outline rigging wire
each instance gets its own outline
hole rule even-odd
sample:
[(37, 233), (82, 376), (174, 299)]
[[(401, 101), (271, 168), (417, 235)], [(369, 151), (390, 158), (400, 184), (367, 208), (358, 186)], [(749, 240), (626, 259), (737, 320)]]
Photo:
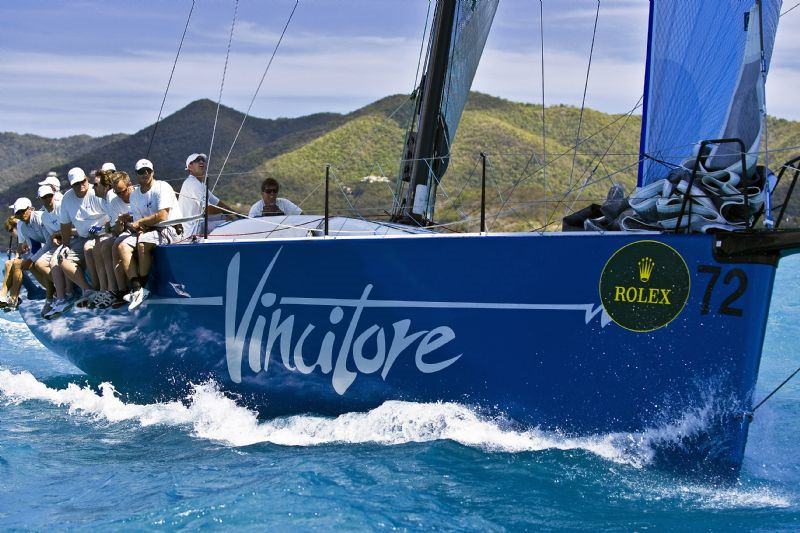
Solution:
[[(545, 105), (545, 80), (544, 57), (544, 35), (543, 12), (543, 0), (539, 0), (540, 8), (540, 38), (541, 60), (541, 83), (542, 105), (542, 140), (543, 144), (542, 161), (542, 166), (544, 190), (546, 199), (547, 187), (547, 176), (546, 172), (547, 166), (546, 138)], [(527, 165), (523, 171), (522, 176), (527, 170)], [(512, 187), (512, 195), (514, 189)], [(503, 207), (500, 208), (502, 212)]]
[(581, 107), (580, 110), (578, 127), (576, 133), (575, 150), (573, 154), (572, 164), (570, 173), (569, 184), (572, 186), (573, 175), (577, 153), (577, 149), (580, 138), (581, 129), (585, 107), (585, 103), (591, 66), (599, 16), (600, 0), (597, 0), (597, 5), (593, 31), (587, 68)]
[(205, 169), (204, 182), (205, 187), (204, 226), (204, 235), (208, 235), (208, 209), (209, 199), (208, 176), (210, 165), (219, 113), (226, 75), (230, 52), (238, 11), (239, 0), (236, 0), (235, 2), (231, 28), (227, 46), (226, 55), (222, 76), (212, 132)]
[(414, 87), (412, 87), (412, 93), (416, 90), (419, 84), (419, 73), (421, 68), (422, 62), (423, 53), (425, 49), (426, 38), (425, 37), (428, 32), (428, 27), (430, 16), (432, 2), (429, 0), (427, 13), (423, 31), (418, 60), (417, 66), (414, 78)]
[[(633, 112), (641, 106), (638, 103), (636, 106), (624, 114), (622, 114), (590, 135), (581, 140), (580, 145), (585, 143), (609, 128), (621, 120), (625, 119), (629, 113)], [(535, 175), (535, 173), (528, 175), (521, 175), (512, 185), (508, 194), (507, 199), (511, 198), (518, 186)], [(546, 177), (546, 168), (571, 152), (574, 147), (568, 147), (565, 151), (559, 154), (549, 161), (544, 163), (541, 168)], [(493, 224), (500, 215), (505, 207), (503, 204), (495, 216)], [(545, 182), (545, 193), (546, 191), (546, 180)]]
[[(599, 158), (596, 165), (593, 158), (589, 163), (584, 171), (585, 173), (594, 164), (594, 169), (589, 174), (586, 181), (588, 181), (608, 154), (610, 150), (627, 124), (628, 120), (632, 114), (632, 110), (626, 117), (622, 124), (604, 152)], [(568, 211), (572, 211), (575, 205), (584, 189), (585, 188), (580, 188), (570, 207)], [(643, 98), (643, 94), (636, 103), (635, 110), (639, 105)], [(635, 155), (639, 158), (639, 153)]]
[(768, 400), (794, 377), (800, 371), (800, 367), (799, 367), (783, 381), (755, 406), (749, 414), (752, 418), (752, 414), (759, 408)]
[(785, 11), (781, 13), (780, 13), (779, 17), (781, 17), (785, 15), (793, 10), (799, 6), (800, 6), (800, 2), (798, 2), (792, 7)]
[(241, 132), (247, 119), (273, 61), (281, 44), (290, 23), (299, 4), (300, 0), (296, 0), (282, 31), (259, 82), (246, 112), (242, 120), (228, 152), (224, 160), (211, 191), (213, 192), (216, 186)]
[(215, 138), (215, 133), (218, 122), (219, 111), (223, 92), (229, 58), (238, 10), (239, 0), (236, 0), (235, 3), (233, 16), (229, 39), (227, 46), (226, 55), (222, 76), (220, 88), (211, 138), (206, 165), (206, 187), (207, 185), (207, 180)]
[(514, 180), (508, 196), (499, 209), (492, 222), (493, 225), (505, 208), (507, 202), (516, 190), (516, 186), (524, 180), (529, 167), (534, 161), (538, 163), (543, 173), (543, 183), (546, 199), (547, 181), (547, 156), (546, 145), (545, 94), (544, 32), (543, 13), (543, 0), (539, 0), (540, 30), (541, 76), (542, 116), (542, 161), (540, 164), (534, 150), (528, 159), (518, 178)]
[(148, 158), (151, 150), (157, 129), (161, 119), (165, 102), (171, 83), (182, 47), (195, 4), (195, 0), (192, 0), (192, 5), (189, 12), (180, 42), (172, 68), (164, 95), (158, 115), (145, 156), (145, 158)]

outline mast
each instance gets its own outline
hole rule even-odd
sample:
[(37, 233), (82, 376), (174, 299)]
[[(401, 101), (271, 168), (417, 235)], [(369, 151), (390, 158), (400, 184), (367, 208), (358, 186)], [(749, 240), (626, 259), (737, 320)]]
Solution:
[(418, 97), (419, 113), (418, 131), (409, 133), (403, 153), (412, 154), (411, 169), (409, 176), (401, 176), (400, 180), (408, 180), (408, 187), (396, 208), (392, 218), (397, 221), (422, 225), (429, 223), (433, 213), (433, 200), (438, 176), (442, 174), (447, 165), (447, 153), (439, 152), (437, 148), (448, 143), (440, 141), (446, 137), (446, 128), (442, 115), (442, 96), (446, 80), (457, 0), (438, 0), (430, 40), (432, 44), (426, 70)]

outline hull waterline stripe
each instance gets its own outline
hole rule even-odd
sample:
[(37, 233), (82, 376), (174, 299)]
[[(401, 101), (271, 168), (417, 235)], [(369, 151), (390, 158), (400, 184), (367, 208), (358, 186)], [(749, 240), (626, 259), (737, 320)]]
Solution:
[(223, 299), (221, 295), (216, 297), (192, 298), (153, 298), (144, 300), (141, 305), (189, 305), (212, 306), (223, 306)]

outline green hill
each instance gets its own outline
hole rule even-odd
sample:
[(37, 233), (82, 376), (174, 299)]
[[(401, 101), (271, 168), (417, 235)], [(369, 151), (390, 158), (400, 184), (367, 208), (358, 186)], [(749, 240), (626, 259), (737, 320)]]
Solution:
[[(562, 216), (591, 202), (601, 203), (612, 183), (619, 182), (630, 193), (635, 187), (641, 116), (612, 115), (588, 109), (583, 112), (571, 106), (557, 105), (545, 108), (546, 129), (542, 132), (542, 106), (514, 102), (473, 91), (468, 101), (452, 148), (449, 169), (437, 194), (437, 221), (461, 230), (476, 230), (480, 203), (480, 152), (487, 154), (487, 211), (490, 230), (558, 229)], [(244, 210), (259, 198), (259, 183), (267, 176), (275, 177), (282, 184), (281, 194), (300, 204), (307, 213), (323, 211), (325, 166), (331, 164), (331, 211), (336, 214), (384, 215), (391, 208), (405, 129), (413, 114), (413, 101), (406, 95), (392, 95), (347, 114), (323, 113), (290, 119), (261, 119), (249, 116), (214, 190), (220, 197)], [(184, 161), (187, 153), (208, 151), (217, 105), (209, 100), (198, 100), (162, 120), (157, 129), (151, 126), (131, 135), (119, 135), (93, 139), (84, 136), (65, 139), (37, 139), (38, 152), (23, 147), (26, 136), (2, 134), (11, 139), (0, 153), (4, 175), (11, 172), (17, 177), (0, 183), (0, 202), (10, 203), (16, 196), (33, 195), (32, 179), (53, 167), (63, 176), (72, 165), (92, 169), (109, 160), (130, 172), (135, 161), (144, 156), (155, 130), (150, 158), (155, 164), (158, 178), (171, 180), (177, 191), (185, 174)], [(245, 115), (223, 106), (220, 111), (211, 160), (212, 184)], [(791, 148), (800, 145), (800, 123), (770, 118), (771, 168), (797, 154)], [(22, 168), (36, 167), (35, 161), (43, 162), (21, 181)], [(789, 208), (793, 216), (800, 214), (800, 199)], [(574, 151), (579, 123), (581, 144)]]
[(51, 139), (29, 134), (22, 135), (9, 132), (0, 132), (0, 191), (35, 175), (45, 175), (49, 170), (63, 165), (78, 156), (97, 150), (126, 136), (125, 134), (116, 134), (95, 138), (85, 135), (74, 136), (63, 138)]

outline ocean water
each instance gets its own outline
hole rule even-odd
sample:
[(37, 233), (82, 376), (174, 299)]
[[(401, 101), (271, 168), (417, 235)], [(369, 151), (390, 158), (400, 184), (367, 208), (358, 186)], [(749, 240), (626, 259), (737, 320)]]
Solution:
[[(648, 447), (629, 448), (624, 435), (598, 435), (581, 440), (535, 430), (512, 431), (500, 420), (486, 419), (460, 405), (390, 402), (371, 411), (328, 418), (305, 415), (263, 421), (209, 384), (199, 385), (185, 402), (143, 405), (120, 402), (110, 386), (94, 382), (34, 340), (17, 313), (0, 314), (0, 529), (92, 529), (115, 530), (222, 528), (256, 530), (559, 530), (715, 530), (800, 531), (800, 377), (794, 379), (755, 414), (740, 482), (730, 485), (702, 484), (648, 468)], [(800, 364), (800, 255), (783, 261), (777, 276), (756, 398), (760, 399)]]

